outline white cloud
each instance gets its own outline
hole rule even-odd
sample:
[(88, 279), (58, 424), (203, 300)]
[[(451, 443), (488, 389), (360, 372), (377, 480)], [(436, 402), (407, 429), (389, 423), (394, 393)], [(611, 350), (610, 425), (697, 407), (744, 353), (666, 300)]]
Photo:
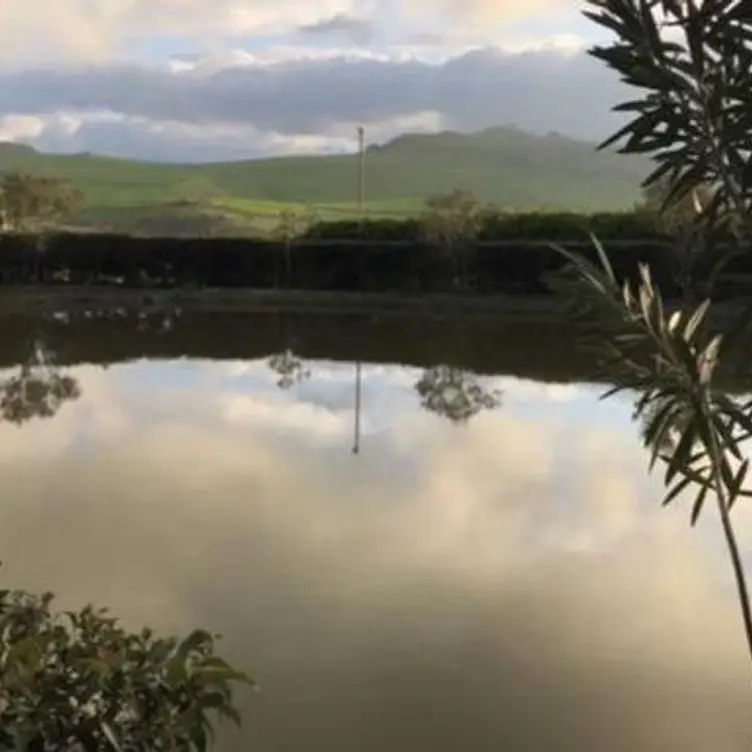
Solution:
[(16, 142), (25, 142), (32, 141), (40, 137), (44, 133), (46, 126), (45, 119), (39, 116), (17, 115), (8, 115), (0, 119), (0, 140)]
[(506, 123), (539, 133), (554, 131), (599, 140), (618, 123), (608, 109), (625, 94), (614, 76), (586, 55), (563, 48), (511, 53), (489, 47), (428, 62), (409, 55), (401, 59), (375, 55), (322, 55), (270, 62), (255, 54), (201, 58), (172, 64), (66, 67), (0, 74), (0, 117), (13, 118), (4, 129), (13, 138), (27, 137), (40, 148), (61, 151), (90, 151), (123, 156), (190, 160), (233, 159), (266, 154), (353, 150), (356, 125), (366, 125), (369, 142), (380, 143), (406, 131), (429, 132), (448, 128), (467, 132)]
[(86, 0), (59, 0), (52, 4), (46, 0), (28, 0), (23, 3), (3, 3), (0, 7), (0, 57), (15, 66), (22, 62), (27, 64), (56, 58), (85, 60), (106, 59), (125, 51), (129, 41), (163, 35), (198, 39), (204, 45), (229, 37), (285, 31), (304, 23), (310, 23), (329, 15), (352, 12), (355, 3), (350, 0), (320, 0), (316, 3), (304, 3), (299, 0), (211, 0), (100, 0), (94, 5)]
[(401, 0), (382, 5), (371, 0), (319, 0), (315, 3), (290, 0), (111, 0), (100, 0), (95, 4), (82, 0), (28, 0), (22, 3), (3, 3), (0, 7), (0, 59), (11, 65), (55, 59), (107, 59), (127, 51), (130, 42), (162, 36), (190, 40), (204, 48), (225, 47), (227, 39), (251, 35), (284, 34), (304, 26), (332, 28), (331, 19), (340, 19), (339, 28), (345, 28), (344, 19), (357, 19), (361, 25), (372, 22), (392, 31), (402, 29), (406, 34), (440, 28), (454, 33), (485, 32), (485, 41), (489, 41), (487, 31), (507, 21), (528, 17), (535, 18), (552, 11), (573, 11), (576, 6), (572, 0), (511, 0), (504, 2), (493, 0), (456, 1)]

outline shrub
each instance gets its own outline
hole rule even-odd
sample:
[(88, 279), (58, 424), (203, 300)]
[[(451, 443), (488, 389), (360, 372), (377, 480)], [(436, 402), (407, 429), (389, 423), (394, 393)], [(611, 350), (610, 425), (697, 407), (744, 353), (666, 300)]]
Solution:
[(184, 639), (157, 639), (148, 628), (138, 633), (127, 633), (105, 609), (86, 608), (57, 614), (51, 611), (52, 594), (39, 596), (20, 590), (0, 590), (0, 748), (34, 752), (83, 749), (87, 752), (111, 748), (123, 752), (152, 752), (158, 750), (182, 752), (207, 750), (212, 737), (212, 720), (226, 717), (239, 724), (240, 719), (232, 701), (231, 683), (253, 683), (214, 654), (215, 635), (197, 629)]

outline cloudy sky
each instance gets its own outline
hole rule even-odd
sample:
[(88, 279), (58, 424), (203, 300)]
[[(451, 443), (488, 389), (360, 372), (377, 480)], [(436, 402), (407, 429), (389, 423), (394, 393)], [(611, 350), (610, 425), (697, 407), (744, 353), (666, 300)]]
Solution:
[[(351, 455), (353, 366), (311, 362), (311, 379), (284, 393), (264, 362), (175, 361), (71, 368), (83, 394), (54, 418), (19, 427), (0, 423), (1, 585), (54, 590), (64, 605), (109, 604), (132, 625), (181, 632), (200, 625), (226, 635), (224, 653), (257, 676), (262, 694), (241, 696), (245, 730), (219, 751), (327, 749), (333, 752), (433, 752), (527, 750), (639, 752), (742, 752), (752, 737), (749, 709), (749, 670), (730, 572), (713, 509), (691, 530), (687, 499), (661, 510), (625, 402), (598, 403), (594, 388), (498, 378), (503, 405), (459, 427), (419, 409), (413, 388), (418, 370), (364, 365), (364, 437), (361, 455)], [(749, 509), (736, 510), (740, 531), (749, 531)]]
[(365, 125), (370, 141), (381, 142), (403, 131), (475, 130), (494, 125), (512, 124), (539, 132), (557, 131), (590, 139), (605, 136), (613, 125), (607, 109), (620, 98), (618, 82), (582, 51), (602, 33), (582, 17), (576, 0), (263, 0), (28, 0), (0, 3), (0, 138), (27, 142), (47, 150), (84, 151), (169, 160), (208, 160), (290, 153), (336, 152), (352, 149), (357, 125)]

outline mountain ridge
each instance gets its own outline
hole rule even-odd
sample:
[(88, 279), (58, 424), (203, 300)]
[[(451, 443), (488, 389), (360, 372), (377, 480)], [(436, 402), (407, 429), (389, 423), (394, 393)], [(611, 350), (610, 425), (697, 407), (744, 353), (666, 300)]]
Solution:
[[(498, 126), (471, 134), (452, 131), (433, 133), (404, 133), (384, 143), (367, 146), (364, 180), (366, 208), (371, 213), (402, 215), (415, 213), (429, 196), (459, 188), (471, 190), (482, 202), (494, 204), (510, 211), (614, 211), (630, 209), (640, 196), (640, 182), (650, 171), (649, 159), (595, 150), (597, 145), (555, 133), (542, 136), (509, 126)], [(191, 163), (166, 163), (126, 159), (90, 154), (54, 154), (41, 152), (28, 145), (2, 141), (0, 145), (0, 171), (19, 170), (70, 181), (82, 191), (85, 201), (74, 219), (76, 223), (119, 229), (126, 214), (131, 226), (141, 212), (152, 217), (167, 204), (193, 203), (193, 212), (230, 213), (242, 226), (254, 214), (270, 214), (270, 204), (306, 205), (351, 215), (358, 208), (359, 154), (294, 155), (227, 162)]]

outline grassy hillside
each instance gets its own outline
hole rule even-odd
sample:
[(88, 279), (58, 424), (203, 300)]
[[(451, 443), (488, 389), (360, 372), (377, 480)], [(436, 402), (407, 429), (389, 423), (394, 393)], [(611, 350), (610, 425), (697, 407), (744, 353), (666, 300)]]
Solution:
[[(188, 220), (227, 229), (233, 227), (251, 232), (266, 229), (282, 208), (292, 204), (313, 206), (322, 217), (339, 218), (354, 214), (358, 179), (357, 155), (290, 157), (239, 162), (192, 165), (162, 164), (124, 160), (87, 155), (44, 155), (24, 146), (0, 144), (0, 171), (19, 170), (70, 180), (84, 192), (85, 203), (75, 221), (80, 224), (132, 229), (141, 223), (157, 226), (163, 217), (176, 225)], [(629, 208), (638, 197), (640, 180), (647, 174), (650, 165), (638, 157), (595, 152), (593, 145), (556, 135), (539, 137), (515, 129), (497, 128), (470, 135), (451, 133), (402, 136), (385, 145), (368, 147), (366, 178), (367, 211), (371, 214), (396, 216), (415, 213), (428, 195), (460, 188), (472, 189), (481, 200), (515, 210), (609, 211)]]

